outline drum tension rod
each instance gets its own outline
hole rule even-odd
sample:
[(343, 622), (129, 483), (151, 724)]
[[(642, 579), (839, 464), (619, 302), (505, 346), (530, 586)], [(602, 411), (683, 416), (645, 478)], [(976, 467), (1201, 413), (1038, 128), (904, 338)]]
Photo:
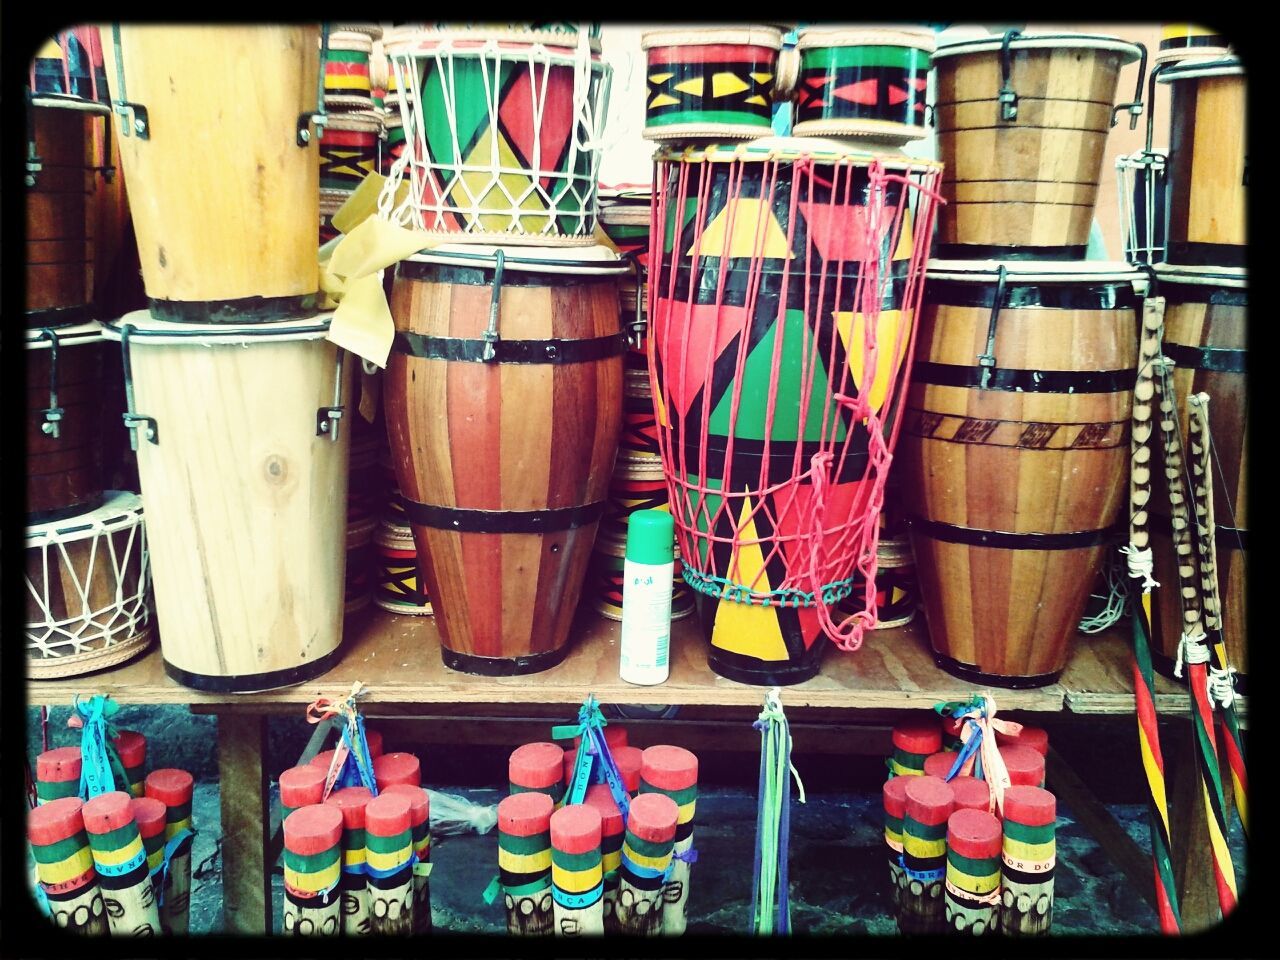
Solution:
[(495, 345), (499, 339), (498, 328), (501, 292), (503, 280), (505, 261), (504, 251), (500, 248), (495, 251), (495, 262), (494, 283), (492, 292), (488, 326), (484, 332), (483, 337), (485, 344), (482, 356), (482, 361), (492, 361), (496, 355)]
[(42, 328), (38, 339), (48, 339), (50, 343), (50, 406), (41, 411), (44, 415), (45, 421), (41, 426), (42, 432), (54, 439), (60, 439), (60, 422), (63, 417), (64, 411), (58, 404), (57, 388), (58, 384), (58, 370), (59, 340), (57, 335), (51, 328)]
[(131, 324), (124, 324), (121, 328), (122, 361), (126, 400), (126, 410), (122, 415), (123, 422), (130, 433), (130, 446), (133, 451), (138, 451), (138, 428), (145, 424), (146, 430), (145, 439), (154, 444), (158, 444), (158, 424), (154, 418), (136, 413), (130, 351), (130, 337), (136, 328)]
[(1003, 300), (1006, 280), (1006, 268), (1003, 264), (998, 268), (997, 283), (990, 315), (988, 328), (986, 352), (978, 356), (978, 362), (983, 371), (978, 389), (988, 389), (996, 361), (994, 350), (997, 323)]
[[(1136, 43), (1141, 52), (1139, 69), (1134, 99), (1131, 103), (1116, 105), (1112, 111), (1111, 127), (1114, 127), (1118, 122), (1118, 116), (1121, 111), (1128, 110), (1130, 114), (1130, 130), (1136, 130), (1139, 117), (1143, 110), (1142, 94), (1147, 62), (1147, 51), (1144, 44)], [(1148, 149), (1150, 145), (1148, 140)]]
[(333, 405), (327, 407), (319, 408), (317, 412), (317, 436), (328, 434), (331, 442), (338, 442), (340, 422), (345, 409), (342, 403), (343, 363), (345, 351), (341, 348), (337, 348), (336, 370)]
[(296, 143), (299, 147), (307, 147), (311, 140), (310, 124), (314, 123), (322, 140), (327, 118), (325, 107), (325, 82), (330, 26), (328, 22), (322, 22), (321, 27), (321, 46), (319, 60), (319, 71), (317, 95), (317, 111), (304, 113), (298, 116)]
[[(120, 118), (121, 135), (125, 137), (135, 135), (144, 140), (149, 139), (149, 121), (147, 108), (140, 104), (128, 102), (124, 75), (119, 22), (113, 22), (112, 31), (116, 65), (118, 97), (113, 101), (113, 108)], [(126, 122), (132, 113), (132, 123)]]
[(1010, 45), (1012, 40), (1021, 36), (1021, 31), (1013, 28), (1005, 32), (1002, 43), (1000, 61), (1002, 85), (999, 91), (997, 100), (1000, 105), (1000, 112), (999, 119), (1007, 122), (1016, 120), (1018, 115), (1017, 96), (1012, 86), (1011, 79)]

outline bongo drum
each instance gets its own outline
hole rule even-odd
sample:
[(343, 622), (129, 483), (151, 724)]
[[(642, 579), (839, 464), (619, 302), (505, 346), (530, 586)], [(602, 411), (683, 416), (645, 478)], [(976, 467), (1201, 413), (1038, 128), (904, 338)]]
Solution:
[(527, 673), (555, 666), (567, 653), (568, 631), (581, 590), (616, 455), (622, 415), (622, 356), (626, 343), (620, 328), (616, 278), (627, 266), (604, 246), (577, 250), (523, 248), (508, 255), (501, 247), (446, 245), (400, 262), (390, 298), (396, 332), (384, 382), (385, 409), (397, 480), (439, 626), (445, 665), (466, 672), (500, 676)]
[[(1171, 375), (1177, 398), (1182, 437), (1190, 436), (1186, 398), (1201, 391), (1210, 394), (1210, 426), (1218, 584), (1223, 634), (1229, 663), (1238, 669), (1237, 689), (1245, 693), (1248, 667), (1248, 643), (1246, 590), (1248, 526), (1246, 487), (1247, 463), (1247, 347), (1248, 303), (1247, 278), (1245, 270), (1205, 269), (1157, 265), (1158, 293), (1167, 299), (1162, 353), (1176, 364)], [(1162, 444), (1154, 444), (1152, 509), (1150, 527), (1155, 566), (1154, 576), (1162, 587), (1152, 591), (1153, 660), (1157, 668), (1171, 678), (1183, 625), (1177, 568), (1172, 543)]]
[(854, 150), (833, 141), (770, 138), (727, 148), (659, 152), (652, 252), (656, 266), (650, 282), (650, 353), (661, 448), (686, 582), (695, 590), (712, 670), (731, 679), (760, 684), (796, 683), (817, 674), (827, 636), (854, 650), (876, 613), (869, 586), (854, 620), (836, 624), (831, 608), (852, 592), (855, 570), (874, 580), (877, 524), (908, 352), (930, 236), (938, 163)]
[(1196, 24), (1177, 23), (1163, 25), (1158, 49), (1153, 58), (1154, 64), (1173, 63), (1190, 59), (1215, 60), (1232, 55), (1229, 38), (1214, 29)]
[(376, 577), (374, 601), (378, 607), (396, 614), (418, 616), (432, 615), (433, 609), (423, 583), (412, 529), (409, 524), (383, 520), (376, 533), (374, 558)]
[(324, 100), (326, 108), (341, 110), (368, 110), (372, 105), (371, 56), (374, 41), (382, 36), (382, 29), (376, 25), (335, 24), (330, 34), (324, 69)]
[(166, 673), (182, 685), (206, 691), (247, 692), (294, 684), (322, 674), (339, 659), (343, 605), (349, 430), (337, 430), (351, 386), (338, 349), (326, 339), (330, 315), (274, 323), (185, 325), (166, 323), (138, 310), (105, 327), (104, 336), (122, 342), (128, 423), (135, 432), (138, 472), (147, 507), (156, 609)]
[(148, 602), (149, 570), (146, 535), (141, 498), (132, 492), (110, 491), (100, 507), (65, 519), (26, 527), (26, 633), (30, 679), (55, 679), (88, 673), (125, 662), (150, 646), (151, 624)]
[(378, 171), (381, 142), (384, 135), (384, 125), (382, 116), (369, 109), (329, 115), (320, 140), (320, 167), (319, 184), (322, 197), (325, 191), (342, 191), (347, 195), (354, 191), (368, 175)]
[(26, 440), (27, 455), (26, 478), (28, 522), (42, 522), (60, 519), (92, 510), (101, 504), (105, 481), (102, 461), (101, 422), (103, 362), (101, 324), (94, 321), (67, 327), (27, 330), (25, 340), (27, 365)]
[(936, 124), (939, 155), (946, 165), (942, 193), (947, 202), (939, 214), (938, 256), (960, 259), (1082, 259), (1086, 251), (1121, 67), (1146, 55), (1142, 46), (1110, 37), (1062, 34), (966, 40), (940, 46), (933, 57), (937, 72)]
[(1137, 345), (1135, 317), (1146, 289), (1145, 274), (1121, 263), (952, 262), (930, 261), (897, 477), (903, 481), (905, 501), (914, 508), (909, 530), (935, 659), (944, 670), (971, 682), (1022, 688), (1054, 683), (1061, 673), (1104, 553), (1124, 535), (1119, 516), (1127, 493), (1130, 418)]
[(926, 137), (929, 132), (925, 123), (925, 97), (935, 40), (932, 30), (868, 27), (835, 29), (806, 27), (799, 32), (796, 47), (799, 63), (794, 93), (794, 136), (843, 136), (868, 137), (899, 144)]
[(745, 27), (689, 27), (645, 32), (640, 41), (648, 59), (645, 137), (652, 140), (686, 140), (691, 138), (748, 139), (769, 135), (782, 35), (776, 28), (753, 25)]
[(117, 110), (116, 126), (150, 312), (156, 319), (197, 323), (247, 323), (309, 318), (316, 313), (319, 275), (314, 232), (318, 217), (318, 138), (310, 123), (319, 109), (319, 29), (316, 25), (146, 26), (128, 24), (102, 28), (102, 39)]
[[(392, 165), (380, 213), (403, 225), (437, 235), (468, 235), (483, 243), (550, 245), (594, 245), (597, 181), (611, 67), (601, 59), (599, 41), (577, 31), (490, 28), (402, 28), (388, 35), (383, 45), (399, 92), (406, 152)], [(400, 183), (410, 183), (407, 199), (391, 208)]]
[(1169, 211), (1167, 263), (1178, 265), (1241, 268), (1246, 267), (1247, 151), (1245, 128), (1245, 74), (1238, 59), (1209, 62), (1188, 61), (1160, 70), (1157, 82), (1170, 85)]
[(1165, 256), (1167, 233), (1167, 150), (1162, 149), (1154, 151), (1140, 150), (1130, 155), (1117, 158), (1119, 218), (1126, 261), (1137, 264), (1155, 264), (1163, 261)]

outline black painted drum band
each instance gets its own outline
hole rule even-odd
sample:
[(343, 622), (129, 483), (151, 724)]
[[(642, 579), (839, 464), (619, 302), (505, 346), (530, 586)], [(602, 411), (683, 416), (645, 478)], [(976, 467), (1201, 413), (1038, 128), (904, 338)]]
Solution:
[(598, 521), (602, 514), (607, 501), (603, 500), (574, 507), (527, 511), (496, 511), (450, 507), (425, 504), (407, 499), (401, 495), (400, 500), (410, 523), (437, 529), (474, 533), (543, 533), (574, 529)]
[(1062, 674), (1061, 670), (1046, 674), (1025, 677), (988, 673), (971, 664), (964, 663), (934, 650), (933, 655), (935, 663), (947, 673), (972, 683), (1002, 687), (1008, 689), (1030, 689), (1046, 686), (1057, 682)]
[(1167, 342), (1162, 347), (1164, 354), (1180, 368), (1185, 369), (1189, 368), (1213, 372), (1236, 373), (1246, 373), (1247, 350), (1238, 348), (1200, 347)]
[[(592, 338), (574, 339), (520, 340), (499, 339), (491, 342), (485, 340), (434, 336), (397, 331), (392, 345), (395, 352), (418, 358), (463, 362), (506, 364), (568, 364), (594, 361), (620, 355), (629, 347), (624, 333)], [(492, 347), (493, 357), (485, 359), (486, 347)]]
[[(1170, 308), (1184, 303), (1198, 303), (1215, 305), (1248, 307), (1248, 288), (1214, 284), (1213, 282), (1199, 283), (1189, 282), (1177, 276), (1158, 272), (1156, 275), (1160, 294), (1166, 297)], [(1208, 278), (1215, 281), (1220, 278)], [(1233, 279), (1225, 277), (1221, 280)]]
[(179, 323), (204, 324), (233, 324), (266, 323), (315, 317), (319, 311), (319, 292), (296, 296), (278, 297), (253, 297), (216, 301), (183, 301), (148, 298), (149, 311), (154, 319)]
[(167, 675), (180, 684), (191, 689), (216, 693), (245, 693), (263, 691), (298, 684), (315, 678), (327, 672), (341, 659), (343, 651), (341, 643), (337, 648), (316, 660), (290, 668), (254, 674), (228, 675), (213, 675), (193, 673), (178, 667), (164, 658), (164, 668)]
[[(1041, 308), (1079, 310), (1135, 310), (1143, 299), (1136, 294), (1130, 280), (1090, 280), (1042, 282), (1020, 282), (1015, 275), (1007, 279), (1000, 305), (1001, 309)], [(970, 282), (929, 276), (925, 290), (925, 306), (990, 307), (994, 305), (997, 282), (995, 276), (978, 275)]]
[(942, 542), (998, 549), (1031, 550), (1063, 550), (1082, 549), (1118, 543), (1124, 538), (1127, 528), (1117, 525), (1108, 528), (1060, 533), (1020, 533), (969, 528), (926, 519), (912, 514), (906, 519), (912, 533)]
[(25, 322), (28, 329), (37, 329), (45, 327), (56, 329), (86, 323), (94, 319), (93, 312), (89, 303), (70, 307), (52, 308), (25, 311)]
[(924, 361), (918, 361), (913, 365), (912, 382), (931, 385), (1035, 393), (1074, 394), (1095, 394), (1131, 391), (1134, 387), (1135, 371), (1129, 368), (1105, 371), (1047, 371), (991, 367), (989, 379), (983, 383), (987, 369), (980, 366), (965, 366)]
[[(1218, 551), (1247, 551), (1248, 535), (1248, 529), (1215, 524), (1215, 544)], [(1149, 516), (1148, 526), (1151, 531), (1171, 537), (1172, 525), (1170, 519), (1167, 515), (1151, 512)]]
[(1165, 261), (1170, 266), (1182, 265), (1238, 268), (1247, 267), (1247, 249), (1246, 245), (1177, 241), (1170, 241)]
[(948, 260), (1062, 261), (1078, 261), (1086, 259), (1087, 245), (1053, 246), (1003, 246), (968, 244), (940, 244), (935, 246), (934, 258)]
[(476, 675), (500, 677), (515, 676), (540, 672), (555, 666), (565, 658), (572, 647), (567, 643), (560, 648), (540, 654), (520, 655), (507, 658), (478, 656), (460, 653), (441, 645), (442, 661), (447, 668), (460, 672)]

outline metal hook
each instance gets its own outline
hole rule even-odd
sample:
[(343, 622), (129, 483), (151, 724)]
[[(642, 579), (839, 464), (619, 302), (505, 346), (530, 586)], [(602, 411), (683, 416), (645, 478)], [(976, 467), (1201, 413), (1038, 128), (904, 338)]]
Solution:
[(320, 50), (317, 95), (317, 108), (315, 112), (299, 114), (297, 125), (296, 145), (306, 148), (311, 140), (310, 124), (314, 123), (318, 131), (318, 136), (322, 138), (327, 119), (325, 104), (325, 78), (329, 45), (330, 24), (326, 21), (321, 23), (321, 46)]
[(336, 370), (333, 405), (317, 410), (317, 436), (327, 434), (332, 442), (338, 442), (340, 422), (345, 409), (342, 403), (343, 371), (343, 364), (345, 351), (339, 346), (336, 355)]
[[(1112, 111), (1111, 126), (1114, 127), (1118, 121), (1118, 114), (1123, 110), (1127, 109), (1130, 113), (1130, 129), (1134, 131), (1143, 109), (1142, 92), (1147, 60), (1147, 50), (1144, 44), (1136, 43), (1141, 51), (1140, 64), (1134, 99), (1132, 103), (1116, 105)], [(1149, 136), (1151, 127), (1149, 122), (1148, 127)], [(1148, 150), (1151, 143), (1148, 139)]]
[(978, 363), (983, 370), (979, 388), (984, 390), (988, 388), (996, 360), (994, 353), (994, 348), (998, 318), (1004, 296), (1006, 277), (1006, 267), (1002, 264), (998, 267), (997, 283), (990, 316), (988, 330), (986, 352), (978, 356)]
[(498, 328), (501, 292), (503, 280), (505, 261), (504, 251), (500, 247), (495, 254), (496, 263), (488, 326), (484, 333), (485, 347), (481, 358), (485, 361), (491, 361), (496, 355), (495, 345), (499, 338)]
[(1147, 114), (1145, 153), (1151, 155), (1152, 151), (1154, 119), (1155, 89), (1157, 78), (1165, 67), (1166, 63), (1159, 63), (1152, 70), (1148, 78), (1148, 87), (1147, 102), (1149, 107)]
[[(120, 29), (120, 22), (113, 22), (112, 29), (116, 68), (118, 97), (113, 101), (113, 109), (119, 116), (122, 137), (136, 135), (143, 140), (149, 139), (149, 121), (147, 108), (140, 104), (128, 102), (124, 75)], [(131, 115), (132, 121), (128, 122)]]
[(1022, 35), (1020, 30), (1010, 29), (1005, 32), (1001, 47), (1001, 74), (1002, 84), (997, 99), (1000, 106), (999, 120), (1007, 122), (1016, 120), (1018, 111), (1017, 104), (1017, 96), (1012, 86), (1011, 79), (1010, 45), (1012, 40)]
[(136, 328), (131, 324), (124, 324), (121, 329), (122, 364), (126, 397), (126, 410), (122, 415), (123, 422), (130, 433), (130, 445), (132, 450), (138, 451), (138, 440), (137, 433), (138, 427), (145, 424), (146, 428), (145, 439), (154, 444), (158, 444), (158, 425), (154, 418), (136, 413), (130, 351), (130, 338)]
[(58, 404), (58, 377), (59, 339), (56, 333), (50, 328), (41, 328), (38, 340), (48, 339), (50, 343), (50, 368), (49, 407), (41, 411), (44, 415), (45, 422), (41, 424), (41, 431), (54, 439), (60, 439), (60, 422), (63, 418), (64, 410)]

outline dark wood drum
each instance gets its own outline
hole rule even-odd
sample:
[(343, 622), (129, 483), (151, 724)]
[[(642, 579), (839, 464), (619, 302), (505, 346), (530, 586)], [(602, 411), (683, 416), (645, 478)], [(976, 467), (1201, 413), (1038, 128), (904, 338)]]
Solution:
[(1066, 663), (1069, 647), (1106, 549), (1113, 549), (1124, 531), (1117, 524), (1126, 493), (1130, 413), (1137, 354), (1137, 312), (1146, 284), (1144, 275), (1121, 263), (979, 263), (930, 261), (898, 468), (904, 486), (920, 589), (936, 659), (943, 669), (969, 681), (1009, 687), (1031, 687), (1055, 682)]
[(526, 247), (511, 255), (490, 246), (442, 247), (399, 264), (390, 303), (397, 330), (384, 382), (385, 411), (396, 476), (441, 634), (443, 661), (454, 670), (487, 675), (515, 675), (547, 669), (563, 658), (615, 461), (621, 427), (624, 337), (619, 314), (618, 277), (628, 266), (603, 246), (570, 251)]

